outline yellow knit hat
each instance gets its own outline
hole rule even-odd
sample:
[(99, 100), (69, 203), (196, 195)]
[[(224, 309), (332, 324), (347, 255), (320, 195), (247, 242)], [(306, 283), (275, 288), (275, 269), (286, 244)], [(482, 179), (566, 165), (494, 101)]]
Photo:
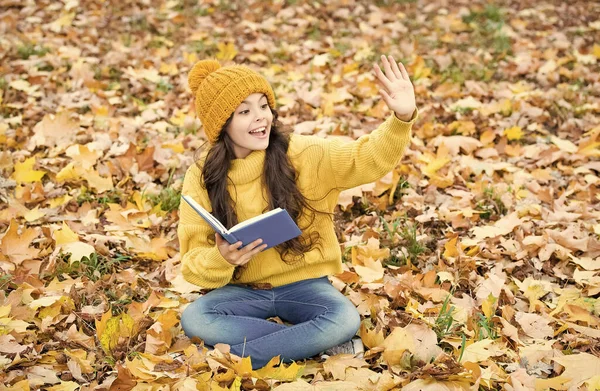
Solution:
[(218, 138), (223, 126), (227, 120), (244, 99), (253, 93), (265, 93), (269, 105), (273, 110), (275, 106), (275, 97), (269, 82), (262, 76), (253, 70), (245, 66), (237, 65), (221, 67), (220, 63), (215, 60), (201, 60), (194, 65), (188, 76), (188, 84), (195, 98), (195, 104), (196, 114), (202, 122), (204, 130), (210, 142), (214, 143)]

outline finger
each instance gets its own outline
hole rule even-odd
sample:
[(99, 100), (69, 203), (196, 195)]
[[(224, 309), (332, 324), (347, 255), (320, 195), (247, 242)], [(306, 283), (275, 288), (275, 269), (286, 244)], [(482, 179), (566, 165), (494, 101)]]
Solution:
[(392, 70), (397, 78), (399, 79), (403, 79), (403, 76), (398, 66), (398, 64), (394, 59), (392, 56), (389, 56), (390, 61), (392, 65)]
[(385, 73), (385, 74), (390, 81), (393, 81), (395, 78), (395, 76), (392, 70), (391, 71), (390, 63), (388, 60), (388, 58), (386, 56), (382, 55), (381, 58), (383, 65)]
[(254, 249), (251, 253), (253, 255), (255, 255), (261, 252), (269, 246), (266, 244), (262, 244)]
[(400, 62), (400, 70), (404, 79), (408, 81), (410, 81), (410, 79), (408, 74), (406, 70), (404, 65)]
[(376, 77), (383, 86), (387, 89), (391, 89), (391, 83), (389, 79), (384, 75), (381, 69), (378, 64), (374, 64), (374, 69)]
[(230, 245), (229, 246), (229, 251), (236, 251), (242, 246), (242, 242), (240, 241), (238, 241)]
[(390, 107), (390, 102), (391, 104), (392, 99), (389, 94), (385, 90), (381, 89), (380, 88), (379, 92), (387, 105)]
[(245, 254), (251, 253), (253, 250), (263, 242), (262, 239), (258, 239), (244, 247), (243, 252), (244, 250)]

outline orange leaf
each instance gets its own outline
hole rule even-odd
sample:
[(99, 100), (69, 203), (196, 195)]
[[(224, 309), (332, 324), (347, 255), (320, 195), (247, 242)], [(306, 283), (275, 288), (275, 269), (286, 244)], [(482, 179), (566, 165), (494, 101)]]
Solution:
[(18, 224), (16, 220), (12, 219), (8, 228), (1, 240), (0, 249), (2, 254), (3, 254), (9, 258), (7, 259), (16, 265), (20, 265), (24, 261), (34, 258), (38, 255), (39, 250), (30, 247), (31, 243), (39, 234), (37, 230), (32, 228), (25, 228), (18, 232)]

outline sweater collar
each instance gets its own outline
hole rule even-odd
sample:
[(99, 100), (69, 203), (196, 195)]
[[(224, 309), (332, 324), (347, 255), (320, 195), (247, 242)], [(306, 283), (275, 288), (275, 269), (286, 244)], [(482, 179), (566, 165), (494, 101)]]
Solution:
[(263, 174), (265, 155), (265, 150), (254, 150), (249, 155), (242, 159), (235, 159), (231, 161), (231, 165), (228, 174), (234, 184), (245, 184), (254, 181)]

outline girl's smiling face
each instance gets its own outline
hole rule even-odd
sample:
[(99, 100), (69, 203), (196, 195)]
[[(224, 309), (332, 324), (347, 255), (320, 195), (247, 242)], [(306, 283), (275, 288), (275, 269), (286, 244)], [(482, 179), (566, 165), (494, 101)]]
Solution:
[(235, 155), (238, 159), (247, 157), (253, 150), (265, 150), (269, 144), (269, 138), (273, 116), (265, 95), (261, 93), (253, 93), (246, 98), (235, 110), (231, 121), (226, 130), (225, 130), (233, 142)]

